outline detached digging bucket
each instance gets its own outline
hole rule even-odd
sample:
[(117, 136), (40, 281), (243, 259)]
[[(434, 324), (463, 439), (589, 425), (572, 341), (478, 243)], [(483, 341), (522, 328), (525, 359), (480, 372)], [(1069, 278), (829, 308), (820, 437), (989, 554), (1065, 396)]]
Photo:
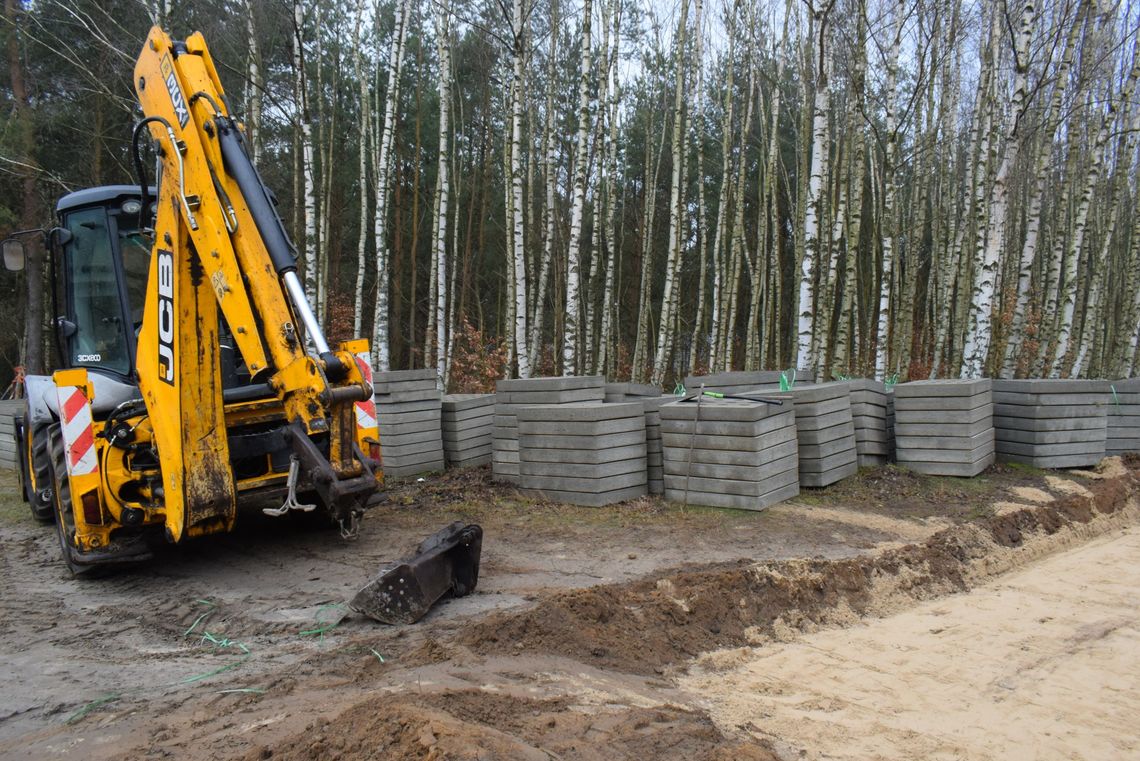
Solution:
[(477, 584), (481, 551), (482, 530), (479, 525), (457, 521), (432, 534), (419, 545), (415, 554), (389, 569), (382, 569), (377, 577), (360, 590), (349, 603), (350, 609), (386, 624), (408, 624), (416, 622), (428, 612), (433, 604), (450, 592), (456, 598), (472, 593)]

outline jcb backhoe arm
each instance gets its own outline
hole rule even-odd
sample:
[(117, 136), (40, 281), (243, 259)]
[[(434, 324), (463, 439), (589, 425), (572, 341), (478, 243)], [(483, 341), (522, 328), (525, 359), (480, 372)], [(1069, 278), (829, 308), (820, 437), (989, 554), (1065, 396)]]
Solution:
[[(342, 525), (353, 523), (364, 501), (378, 488), (372, 461), (365, 455), (377, 437), (367, 340), (350, 341), (330, 349), (298, 278), (296, 253), (273, 206), (272, 199), (247, 154), (239, 124), (230, 116), (223, 88), (201, 34), (178, 43), (157, 27), (151, 30), (133, 73), (145, 123), (162, 157), (150, 278), (151, 287), (138, 336), (137, 369), (139, 386), (150, 415), (161, 463), (168, 532), (172, 538), (230, 528), (235, 515), (236, 489), (227, 436), (227, 398), (277, 398), (283, 407), (287, 427), (276, 435), (289, 439), (296, 462), (291, 471), (313, 489)], [(224, 392), (218, 345), (221, 326), (231, 335), (251, 377), (251, 387)]]

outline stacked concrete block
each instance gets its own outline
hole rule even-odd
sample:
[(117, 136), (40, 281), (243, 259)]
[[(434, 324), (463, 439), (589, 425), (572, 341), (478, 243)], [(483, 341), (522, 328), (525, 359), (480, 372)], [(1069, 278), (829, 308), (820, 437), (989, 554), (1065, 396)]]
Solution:
[(620, 383), (606, 385), (606, 402), (636, 402), (642, 404), (645, 415), (647, 459), (648, 494), (658, 495), (664, 493), (662, 444), (661, 440), (659, 411), (661, 404), (678, 399), (673, 395), (663, 395), (656, 387), (644, 384)]
[(1098, 463), (1105, 455), (1110, 384), (1106, 381), (1033, 379), (1029, 380), (993, 380), (995, 450), (997, 460), (1022, 463), (1041, 468), (1087, 467)]
[(895, 450), (898, 463), (917, 472), (933, 475), (969, 477), (976, 476), (992, 464), (995, 458), (991, 381), (987, 379), (921, 381), (899, 384), (894, 387), (895, 407)]
[(701, 376), (687, 376), (684, 381), (685, 389), (692, 394), (699, 391), (703, 385), (706, 391), (715, 391), (720, 393), (735, 394), (751, 393), (778, 390), (781, 376), (779, 371), (731, 371)]
[(563, 376), (557, 377), (501, 380), (496, 383), (496, 388), (492, 438), (492, 469), (495, 480), (519, 483), (519, 442), (517, 416), (517, 409), (522, 406), (592, 402), (603, 402), (605, 395), (605, 376)]
[(606, 383), (604, 387), (605, 391), (604, 402), (623, 402), (648, 397), (657, 397), (662, 395), (658, 387), (646, 384), (640, 384), (628, 382)]
[(491, 461), (493, 424), (495, 400), (495, 394), (455, 394), (444, 396), (442, 400), (441, 427), (445, 462), (450, 467), (473, 467), (487, 464)]
[(0, 402), (0, 469), (16, 469), (18, 464), (18, 449), (16, 439), (16, 421), (24, 416), (25, 400), (7, 400)]
[(441, 430), (441, 393), (438, 389), (436, 371), (432, 369), (378, 372), (374, 376), (374, 387), (380, 438), (383, 470), (386, 476), (400, 478), (443, 469), (444, 460)]
[(603, 506), (639, 497), (647, 493), (647, 455), (645, 437), (645, 415), (641, 403), (607, 403), (599, 402), (521, 406), (516, 408), (519, 448), (519, 487), (528, 495), (577, 505)]
[(821, 488), (855, 474), (858, 468), (855, 432), (852, 410), (850, 388), (846, 382), (829, 382), (816, 385), (798, 386), (786, 395), (793, 399), (797, 430), (800, 485), (806, 487)]
[(851, 406), (856, 441), (857, 463), (859, 467), (878, 467), (886, 464), (893, 454), (894, 437), (893, 426), (893, 399), (882, 382), (868, 379), (856, 379), (847, 382), (850, 388)]
[(663, 404), (660, 409), (663, 450), (665, 496), (669, 501), (718, 507), (758, 510), (800, 494), (796, 420), (793, 402), (790, 398), (779, 399), (775, 404), (739, 399), (715, 399), (706, 397), (700, 400), (678, 401)]
[(1110, 389), (1111, 400), (1107, 412), (1107, 426), (1106, 455), (1120, 455), (1131, 452), (1140, 452), (1140, 377), (1112, 382)]

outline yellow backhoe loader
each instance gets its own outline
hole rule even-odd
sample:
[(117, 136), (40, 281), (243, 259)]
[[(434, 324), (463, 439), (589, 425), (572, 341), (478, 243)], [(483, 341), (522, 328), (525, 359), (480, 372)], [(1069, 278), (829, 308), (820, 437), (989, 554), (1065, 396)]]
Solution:
[[(270, 515), (321, 509), (348, 538), (356, 533), (363, 510), (383, 483), (368, 340), (357, 339), (329, 347), (297, 273), (297, 254), (276, 211), (275, 202), (248, 156), (240, 123), (231, 115), (214, 63), (200, 33), (176, 42), (157, 26), (151, 30), (134, 68), (134, 85), (144, 115), (131, 141), (140, 185), (100, 187), (70, 193), (57, 203), (58, 227), (41, 233), (50, 255), (59, 371), (26, 379), (28, 409), (20, 429), (24, 494), (37, 518), (56, 523), (64, 561), (75, 574), (150, 557), (156, 532), (171, 543), (233, 529), (239, 503), (263, 505)], [(380, 578), (372, 587), (422, 583), (421, 608), (447, 590), (465, 594), (478, 579), (479, 527), (452, 526), (433, 536), (424, 552), (404, 565), (411, 578)], [(153, 142), (159, 165), (156, 188), (148, 186), (139, 149), (145, 136)], [(19, 233), (3, 242), (4, 261), (10, 270), (22, 268), (23, 246)], [(413, 619), (406, 609), (395, 618)]]

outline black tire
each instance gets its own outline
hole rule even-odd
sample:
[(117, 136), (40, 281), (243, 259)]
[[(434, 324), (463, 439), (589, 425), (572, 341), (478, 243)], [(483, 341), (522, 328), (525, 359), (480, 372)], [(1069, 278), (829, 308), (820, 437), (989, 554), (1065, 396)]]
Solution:
[(99, 568), (80, 562), (80, 553), (74, 541), (75, 529), (74, 516), (72, 509), (69, 481), (66, 468), (65, 451), (60, 425), (56, 423), (48, 427), (48, 440), (53, 488), (53, 506), (55, 514), (56, 531), (59, 541), (63, 560), (70, 572), (77, 577), (88, 577), (93, 575)]
[(33, 427), (26, 412), (22, 422), (22, 434), (19, 442), (20, 468), (25, 500), (30, 506), (32, 516), (41, 523), (51, 523), (55, 520), (54, 493), (54, 483), (52, 475), (51, 454), (49, 450), (49, 424), (43, 424)]

